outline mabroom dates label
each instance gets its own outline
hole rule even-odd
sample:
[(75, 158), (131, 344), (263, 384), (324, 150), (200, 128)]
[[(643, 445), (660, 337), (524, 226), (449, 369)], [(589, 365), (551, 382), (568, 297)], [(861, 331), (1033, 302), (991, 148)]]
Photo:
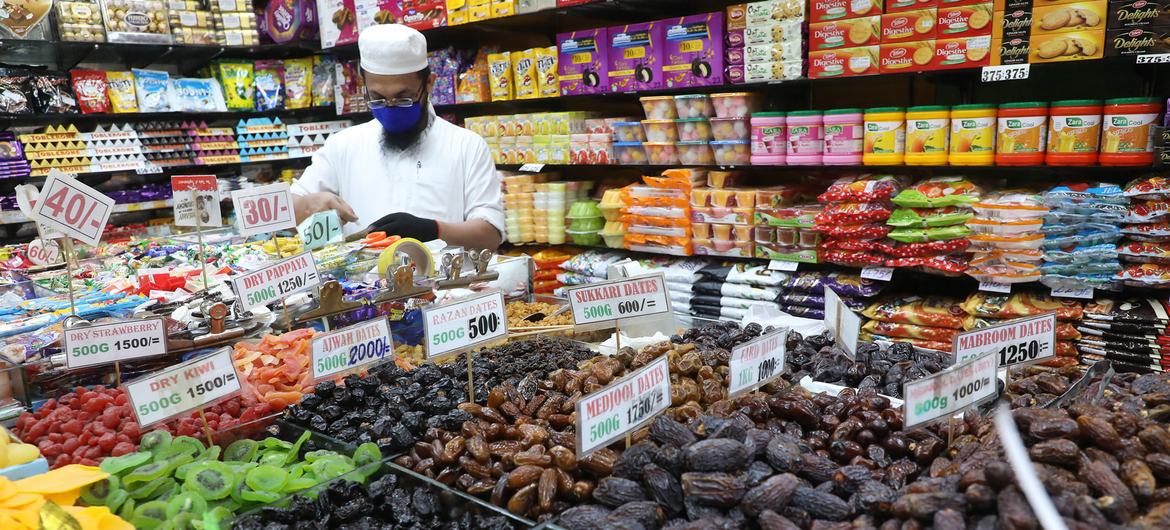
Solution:
[(312, 360), (311, 367), (313, 379), (318, 380), (361, 368), (382, 361), (394, 348), (392, 337), (387, 319), (385, 317), (354, 325), (322, 336), (315, 337), (312, 341)]
[(623, 378), (596, 392), (578, 400), (576, 408), (577, 422), (577, 455), (583, 457), (636, 429), (671, 405), (670, 373), (667, 357), (663, 356), (638, 371)]
[(232, 359), (232, 348), (225, 348), (218, 351), (149, 375), (124, 385), (138, 423), (144, 428), (213, 404), (237, 395), (241, 391), (240, 379)]
[(568, 296), (575, 325), (592, 324), (666, 313), (671, 312), (663, 273), (591, 284), (569, 289)]
[(730, 379), (728, 393), (733, 397), (768, 383), (781, 375), (784, 371), (785, 363), (787, 329), (781, 329), (769, 333), (732, 349), (729, 364)]
[(507, 317), (504, 311), (504, 301), (502, 292), (495, 291), (471, 299), (425, 308), (423, 314), (427, 354), (428, 359), (434, 359), (507, 335)]
[(909, 428), (916, 425), (952, 415), (968, 407), (994, 397), (997, 391), (997, 369), (996, 356), (989, 352), (981, 356), (918, 380), (904, 384), (904, 427)]
[(65, 329), (64, 339), (67, 368), (73, 369), (112, 363), (132, 359), (163, 355), (167, 354), (166, 330), (162, 317), (104, 324), (78, 326)]
[(236, 293), (247, 309), (266, 305), (284, 298), (288, 295), (313, 288), (321, 282), (314, 258), (310, 252), (302, 253), (259, 270), (232, 278), (232, 283)]
[(994, 352), (998, 359), (998, 367), (1005, 367), (1040, 361), (1055, 356), (1055, 343), (1056, 313), (1049, 313), (1039, 316), (1015, 320), (998, 325), (958, 334), (954, 340), (954, 357), (956, 365), (988, 352)]

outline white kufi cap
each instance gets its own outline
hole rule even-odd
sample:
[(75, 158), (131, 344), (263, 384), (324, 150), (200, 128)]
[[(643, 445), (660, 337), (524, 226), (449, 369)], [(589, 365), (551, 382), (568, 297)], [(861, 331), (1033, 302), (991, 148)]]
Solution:
[(418, 72), (428, 67), (426, 38), (418, 31), (402, 24), (379, 24), (367, 28), (360, 33), (358, 43), (361, 67), (368, 73), (378, 75), (398, 75)]

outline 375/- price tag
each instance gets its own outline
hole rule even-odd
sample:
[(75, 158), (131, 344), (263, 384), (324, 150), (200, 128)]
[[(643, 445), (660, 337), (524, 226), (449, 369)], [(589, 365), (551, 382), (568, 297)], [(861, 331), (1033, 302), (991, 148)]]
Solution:
[(387, 354), (395, 350), (387, 318), (383, 317), (351, 326), (322, 336), (315, 337), (312, 341), (312, 360), (311, 367), (313, 379), (317, 381), (362, 368), (385, 360)]
[(1170, 63), (1170, 53), (1163, 53), (1159, 54), (1148, 54), (1138, 55), (1135, 60), (1135, 64), (1161, 64)]
[(592, 324), (666, 313), (671, 312), (664, 275), (658, 273), (649, 275), (584, 285), (572, 288), (567, 293), (575, 325)]
[(144, 428), (213, 404), (237, 395), (241, 391), (240, 377), (232, 361), (232, 348), (225, 348), (213, 353), (200, 357), (143, 377), (133, 382), (124, 385), (133, 411), (140, 425)]
[(918, 380), (904, 383), (904, 429), (940, 418), (952, 416), (960, 411), (994, 397), (997, 391), (997, 369), (996, 356), (989, 352), (981, 356)]
[(278, 183), (264, 186), (234, 191), (231, 197), (235, 207), (240, 234), (244, 236), (267, 233), (296, 227), (291, 194), (288, 184)]
[(981, 83), (1028, 79), (1030, 74), (1030, 64), (1023, 64), (988, 66), (982, 67), (981, 74)]
[(97, 246), (114, 206), (114, 200), (94, 189), (56, 170), (51, 170), (36, 204), (33, 209), (33, 219), (74, 238), (93, 246)]
[(577, 427), (577, 442), (576, 447), (578, 458), (582, 458), (639, 427), (670, 406), (671, 394), (669, 366), (667, 358), (663, 356), (641, 369), (619, 380), (600, 390), (578, 400), (576, 407)]
[(74, 369), (111, 363), (133, 359), (163, 355), (167, 353), (166, 329), (163, 318), (152, 318), (147, 319), (91, 325), (84, 325), (65, 329), (63, 336), (66, 364), (69, 369)]
[(958, 334), (955, 338), (953, 350), (956, 364), (976, 357), (989, 352), (995, 354), (998, 368), (1041, 361), (1055, 356), (1055, 338), (1056, 318), (1055, 312), (1038, 316), (1014, 320), (997, 325)]
[(231, 278), (236, 294), (247, 309), (263, 306), (282, 299), (291, 294), (311, 289), (321, 282), (314, 258), (310, 252), (305, 252), (255, 271)]
[(730, 379), (728, 393), (731, 398), (764, 385), (780, 376), (785, 368), (787, 328), (781, 328), (743, 344), (732, 348), (729, 364)]
[(504, 311), (504, 301), (502, 292), (495, 291), (477, 297), (423, 309), (423, 314), (427, 355), (427, 359), (436, 359), (507, 335), (507, 317)]
[(322, 212), (318, 212), (303, 221), (297, 228), (306, 250), (311, 250), (325, 246), (325, 245), (342, 241), (342, 224), (338, 214), (335, 210), (329, 210)]

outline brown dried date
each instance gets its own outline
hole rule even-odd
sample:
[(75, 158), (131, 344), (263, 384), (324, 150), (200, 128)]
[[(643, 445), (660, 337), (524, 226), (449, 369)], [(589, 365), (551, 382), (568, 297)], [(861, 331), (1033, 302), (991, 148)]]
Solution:
[(787, 505), (793, 493), (799, 485), (799, 481), (796, 476), (789, 473), (784, 473), (771, 477), (750, 490), (745, 494), (740, 505), (741, 510), (750, 517), (755, 517), (766, 510), (783, 510)]
[(1029, 455), (1033, 461), (1048, 463), (1055, 465), (1067, 465), (1072, 466), (1077, 462), (1079, 450), (1075, 442), (1062, 438), (1047, 440), (1038, 443), (1029, 448)]
[(506, 507), (509, 512), (522, 516), (528, 513), (535, 503), (537, 495), (537, 484), (530, 484), (516, 492), (507, 502)]
[(615, 477), (607, 477), (598, 481), (597, 485), (593, 490), (593, 498), (602, 504), (614, 507), (630, 502), (645, 500), (645, 493), (639, 484), (632, 480)]
[(1104, 513), (1116, 522), (1121, 523), (1129, 520), (1136, 512), (1138, 508), (1137, 503), (1131, 491), (1105, 463), (1098, 461), (1094, 461), (1081, 468), (1079, 476), (1093, 491), (1102, 496), (1111, 497), (1113, 502), (1108, 507), (1101, 506)]
[(1170, 454), (1170, 430), (1162, 426), (1156, 425), (1150, 425), (1138, 431), (1137, 435), (1139, 439), (1149, 452), (1153, 452), (1166, 454)]
[(1151, 453), (1146, 455), (1145, 462), (1149, 467), (1155, 476), (1163, 480), (1170, 480), (1170, 455), (1162, 453)]
[(852, 511), (848, 503), (835, 495), (812, 488), (801, 486), (794, 490), (789, 501), (790, 506), (807, 512), (814, 517), (836, 521), (842, 521), (849, 517)]
[(1122, 439), (1114, 427), (1104, 419), (1094, 416), (1085, 415), (1077, 418), (1077, 423), (1081, 435), (1088, 437), (1091, 441), (1101, 448), (1111, 451), (1118, 451), (1122, 449)]
[(746, 466), (749, 455), (748, 448), (741, 442), (726, 438), (716, 438), (698, 441), (683, 448), (683, 458), (685, 466), (691, 471), (732, 471), (740, 469)]
[(800, 527), (787, 518), (770, 510), (768, 510), (761, 513), (758, 520), (761, 530), (800, 530)]
[(552, 469), (545, 469), (542, 473), (538, 481), (537, 496), (538, 505), (541, 512), (547, 513), (551, 511), (558, 491), (558, 475), (556, 470)]
[(518, 489), (538, 481), (543, 473), (543, 468), (533, 465), (521, 465), (508, 473), (508, 487), (512, 489)]
[(1156, 481), (1150, 469), (1143, 461), (1132, 459), (1122, 463), (1120, 468), (1121, 476), (1124, 482), (1138, 499), (1147, 499), (1151, 497), (1157, 486)]
[(742, 480), (732, 474), (717, 472), (683, 472), (681, 483), (685, 499), (700, 505), (728, 508), (739, 502), (746, 492), (746, 486)]

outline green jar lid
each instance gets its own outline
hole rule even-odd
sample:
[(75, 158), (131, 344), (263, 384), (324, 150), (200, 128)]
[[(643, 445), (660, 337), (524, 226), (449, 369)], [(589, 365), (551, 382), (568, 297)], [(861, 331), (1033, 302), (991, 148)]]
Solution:
[(751, 117), (770, 118), (774, 118), (783, 117), (787, 114), (784, 112), (758, 112), (752, 114)]
[(683, 123), (706, 122), (709, 120), (706, 118), (680, 118), (675, 120), (676, 122)]
[(964, 104), (962, 105), (956, 105), (951, 108), (952, 111), (975, 110), (990, 109), (994, 109), (997, 107), (993, 104)]
[(863, 111), (866, 113), (879, 113), (902, 112), (906, 111), (904, 107), (876, 107), (872, 108), (868, 108)]
[(789, 117), (818, 116), (823, 115), (823, 111), (815, 110), (808, 110), (804, 111), (794, 111), (787, 113), (788, 118)]
[(1065, 100), (1055, 101), (1051, 103), (1051, 107), (1087, 106), (1098, 106), (1103, 104), (1102, 100), (1094, 99), (1079, 99), (1075, 100)]
[(941, 105), (931, 105), (927, 106), (915, 106), (907, 108), (905, 112), (927, 112), (942, 111), (946, 111), (950, 110), (950, 107)]
[(1159, 103), (1159, 99), (1150, 97), (1129, 97), (1127, 98), (1120, 98), (1108, 99), (1103, 102), (1107, 105), (1141, 104)]
[(1015, 102), (1011, 103), (1005, 103), (1000, 105), (999, 108), (1004, 109), (1034, 108), (1037, 107), (1047, 107), (1049, 103), (1043, 102)]
[(863, 109), (857, 108), (844, 108), (842, 109), (835, 109), (824, 111), (824, 115), (832, 115), (855, 114), (861, 114)]

